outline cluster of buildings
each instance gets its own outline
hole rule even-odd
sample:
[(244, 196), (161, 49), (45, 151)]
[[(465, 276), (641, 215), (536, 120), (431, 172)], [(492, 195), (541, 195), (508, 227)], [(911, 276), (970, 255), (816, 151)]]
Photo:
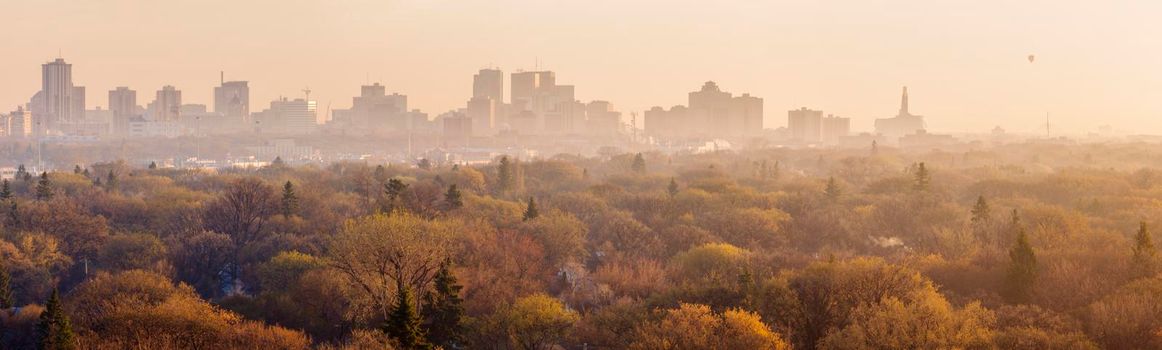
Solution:
[(658, 138), (709, 137), (743, 137), (760, 135), (763, 130), (763, 99), (746, 94), (735, 96), (729, 92), (722, 91), (714, 81), (704, 83), (700, 91), (688, 93), (688, 106), (677, 105), (667, 110), (660, 107), (654, 107), (645, 113), (644, 130), (647, 135)]

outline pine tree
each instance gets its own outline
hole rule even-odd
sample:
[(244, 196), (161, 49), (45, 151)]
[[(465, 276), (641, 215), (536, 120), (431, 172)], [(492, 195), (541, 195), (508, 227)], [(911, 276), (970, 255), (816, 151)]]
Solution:
[(917, 191), (925, 191), (929, 188), (930, 182), (930, 174), (924, 162), (920, 162), (918, 166), (914, 175), (915, 179), (914, 184), (914, 189)]
[(48, 176), (47, 172), (42, 172), (40, 179), (36, 187), (36, 200), (46, 200), (51, 199), (52, 195), (52, 186)]
[(671, 197), (675, 197), (679, 192), (679, 186), (674, 178), (671, 178), (671, 180), (669, 184), (667, 189), (668, 193)]
[(499, 191), (502, 193), (506, 193), (514, 189), (515, 183), (515, 175), (512, 168), (513, 165), (507, 156), (502, 156), (498, 166), (498, 177)]
[(434, 344), (449, 349), (457, 348), (457, 344), (461, 341), (464, 332), (463, 319), (465, 311), (463, 304), (463, 300), (460, 296), (461, 286), (451, 271), (450, 262), (446, 260), (441, 266), (434, 279), (434, 293), (429, 293), (426, 298), (425, 318), (428, 322), (427, 328), (429, 341)]
[(457, 209), (463, 207), (463, 202), (462, 195), (456, 184), (451, 184), (445, 194), (444, 199), (446, 205), (449, 210)]
[(105, 183), (105, 187), (107, 191), (115, 191), (118, 184), (116, 174), (111, 169), (107, 175)]
[(384, 330), (387, 335), (397, 340), (400, 346), (404, 349), (430, 349), (432, 345), (425, 341), (425, 336), (420, 324), (420, 320), (416, 308), (412, 299), (410, 288), (401, 283), (398, 286), (397, 301), (386, 322)]
[(426, 158), (423, 158), (418, 162), (417, 167), (424, 170), (429, 170), (433, 167), (431, 161)]
[(824, 194), (829, 200), (834, 201), (838, 199), (842, 194), (842, 189), (833, 176), (828, 178)]
[(980, 225), (986, 223), (991, 220), (991, 210), (983, 195), (980, 195), (974, 206), (971, 211), (972, 216), (971, 219), (971, 223), (974, 225)]
[(40, 339), (39, 349), (54, 350), (76, 349), (76, 344), (75, 337), (68, 317), (64, 312), (59, 296), (59, 292), (55, 288), (46, 303), (45, 309), (40, 316), (40, 321), (37, 327)]
[(81, 174), (82, 172), (82, 167), (81, 169), (80, 165), (75, 165), (74, 170), (74, 174)]
[(1148, 277), (1153, 275), (1156, 270), (1156, 251), (1152, 241), (1151, 235), (1145, 222), (1141, 222), (1140, 227), (1135, 237), (1135, 246), (1133, 247), (1132, 268), (1132, 273), (1134, 277)]
[(389, 212), (395, 209), (397, 203), (403, 196), (408, 187), (409, 186), (397, 178), (391, 178), (385, 186), (385, 193), (388, 200)]
[(284, 217), (290, 217), (296, 214), (299, 208), (299, 200), (295, 192), (294, 187), (291, 181), (287, 181), (284, 186), (281, 202), (281, 211)]
[(527, 207), (523, 215), (523, 221), (527, 221), (535, 219), (539, 216), (539, 214), (534, 198), (530, 197), (528, 202)]
[(1027, 235), (1023, 227), (1019, 229), (1016, 241), (1009, 253), (1010, 259), (1010, 264), (1007, 270), (1005, 282), (1005, 296), (1008, 301), (1012, 303), (1026, 303), (1030, 302), (1033, 294), (1033, 287), (1037, 273), (1037, 260), (1034, 252), (1028, 240)]
[(874, 155), (878, 154), (878, 144), (876, 140), (873, 140), (871, 146), (871, 154)]
[(82, 171), (82, 175), (87, 178), (91, 177), (91, 174), (88, 168), (86, 168)]
[(4, 201), (12, 199), (13, 195), (11, 189), (9, 180), (5, 179), (0, 184), (0, 201)]
[(281, 159), (281, 156), (276, 156), (276, 158), (271, 162), (270, 166), (274, 168), (281, 168), (286, 166), (286, 165), (285, 161)]
[(388, 180), (386, 169), (383, 165), (377, 165), (373, 173), (373, 176), (378, 182), (383, 183)]
[(157, 168), (158, 167), (156, 162), (154, 161), (150, 161), (152, 162), (148, 165), (148, 169), (152, 170)]
[(21, 223), (20, 222), (19, 211), (18, 206), (16, 201), (12, 201), (11, 205), (10, 205), (7, 217), (7, 224), (9, 228), (19, 227)]
[(638, 173), (646, 173), (646, 164), (643, 156), (641, 153), (637, 153), (634, 157), (631, 167), (632, 171)]
[(2, 261), (0, 261), (0, 310), (10, 308), (15, 306), (14, 296), (11, 289), (11, 277), (7, 265)]
[(28, 175), (29, 175), (24, 164), (20, 164), (15, 174), (14, 173), (14, 178), (19, 179), (25, 179), (27, 174)]

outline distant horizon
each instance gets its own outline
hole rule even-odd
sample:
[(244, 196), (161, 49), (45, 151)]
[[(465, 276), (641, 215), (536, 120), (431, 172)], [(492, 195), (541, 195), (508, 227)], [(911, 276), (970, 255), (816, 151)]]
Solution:
[(686, 94), (710, 79), (734, 94), (748, 93), (765, 99), (765, 125), (772, 129), (786, 124), (786, 110), (805, 107), (852, 119), (852, 130), (871, 130), (874, 119), (893, 116), (901, 85), (913, 90), (913, 112), (924, 116), (934, 132), (986, 132), (997, 125), (1016, 134), (1041, 132), (1047, 112), (1062, 134), (1086, 134), (1105, 124), (1119, 130), (1162, 135), (1162, 76), (1148, 73), (1162, 58), (1162, 25), (1148, 18), (1162, 9), (1162, 4), (938, 4), (919, 1), (894, 1), (833, 6), (811, 3), (726, 1), (711, 6), (693, 1), (660, 1), (541, 4), (501, 1), (283, 2), (262, 0), (239, 3), (222, 0), (162, 3), (122, 0), (95, 3), (70, 0), (37, 1), (17, 0), (10, 7), (10, 28), (41, 28), (0, 33), (10, 52), (0, 67), (0, 111), (24, 104), (39, 88), (39, 65), (58, 55), (75, 64), (74, 83), (87, 87), (88, 107), (105, 106), (106, 91), (122, 85), (138, 90), (144, 105), (163, 84), (180, 88), (189, 102), (209, 104), (221, 70), (228, 80), (252, 81), (252, 105), (257, 111), (279, 96), (297, 96), (309, 86), (321, 108), (346, 108), (362, 84), (379, 81), (390, 91), (408, 95), (410, 104), (434, 116), (463, 106), (471, 94), (471, 76), (481, 67), (501, 67), (507, 74), (522, 69), (555, 70), (560, 84), (576, 85), (578, 100), (607, 100), (625, 114), (686, 103)]

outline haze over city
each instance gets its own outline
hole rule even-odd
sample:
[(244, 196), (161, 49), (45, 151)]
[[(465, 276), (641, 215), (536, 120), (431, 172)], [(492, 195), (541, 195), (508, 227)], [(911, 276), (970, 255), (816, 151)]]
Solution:
[(924, 112), (929, 129), (942, 132), (985, 132), (997, 125), (1013, 132), (1043, 133), (1046, 112), (1060, 133), (1085, 134), (1105, 125), (1130, 133), (1162, 133), (1162, 76), (1150, 70), (1162, 59), (1162, 25), (1151, 18), (1162, 6), (1151, 1), (1104, 4), (1074, 2), (960, 3), (917, 1), (881, 1), (828, 4), (806, 1), (777, 2), (611, 1), (563, 2), (487, 1), (111, 1), (12, 1), (4, 3), (10, 29), (0, 33), (8, 53), (0, 63), (0, 105), (5, 111), (26, 102), (40, 86), (38, 66), (60, 55), (75, 65), (74, 83), (88, 87), (89, 107), (105, 105), (105, 91), (125, 85), (147, 93), (170, 84), (183, 91), (186, 102), (209, 104), (221, 70), (228, 80), (249, 80), (253, 104), (262, 105), (281, 96), (300, 97), (308, 86), (321, 107), (346, 108), (362, 83), (381, 82), (389, 91), (409, 95), (411, 106), (435, 114), (461, 107), (474, 71), (493, 66), (507, 71), (549, 69), (574, 86), (579, 100), (610, 100), (625, 114), (684, 103), (684, 94), (710, 79), (732, 91), (764, 97), (766, 128), (787, 125), (782, 112), (802, 106), (852, 118), (852, 131), (871, 131), (874, 118), (889, 117), (897, 109), (899, 86), (912, 87), (913, 108)]

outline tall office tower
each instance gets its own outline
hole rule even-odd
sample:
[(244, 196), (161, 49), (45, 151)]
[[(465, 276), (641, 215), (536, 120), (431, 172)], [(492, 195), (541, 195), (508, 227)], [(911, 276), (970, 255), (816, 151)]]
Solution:
[(791, 133), (793, 139), (798, 141), (812, 143), (821, 141), (822, 131), (822, 111), (816, 110), (810, 110), (804, 107), (797, 110), (792, 110), (788, 111), (788, 128)]
[[(43, 114), (36, 116), (38, 127), (37, 133), (42, 135), (44, 130), (56, 128), (58, 124), (82, 118), (84, 112), (78, 112), (75, 93), (77, 92), (73, 85), (71, 74), (71, 64), (66, 63), (63, 59), (58, 58), (53, 61), (42, 65), (42, 87), (37, 105), (33, 110)], [(84, 110), (82, 101), (80, 111)]]
[(521, 111), (532, 110), (534, 101), (538, 95), (546, 93), (548, 88), (555, 86), (555, 73), (548, 71), (534, 71), (532, 72), (519, 72), (511, 74), (511, 103), (514, 107), (514, 112)]
[(181, 91), (172, 86), (166, 85), (161, 90), (157, 91), (156, 98), (152, 106), (153, 108), (151, 111), (153, 120), (158, 121), (178, 121), (180, 116), (181, 96)]
[(735, 97), (731, 100), (730, 119), (730, 134), (735, 135), (756, 135), (762, 132), (764, 125), (763, 100), (764, 99), (745, 94)]
[(114, 90), (109, 91), (108, 96), (108, 105), (112, 115), (112, 119), (110, 122), (111, 134), (120, 136), (127, 135), (129, 126), (129, 120), (135, 116), (137, 108), (136, 91), (132, 90), (127, 87), (118, 87)]
[(473, 84), (473, 98), (489, 98), (495, 101), (498, 105), (504, 103), (503, 88), (504, 88), (503, 79), (503, 72), (498, 69), (481, 69), (478, 73), (474, 75)]
[(240, 126), (249, 124), (250, 111), (249, 108), (249, 89), (247, 81), (224, 81), (224, 76), (219, 87), (215, 87), (214, 92), (214, 112), (219, 114), (226, 118), (227, 123), (231, 123)]
[(850, 132), (850, 120), (851, 119), (829, 115), (822, 119), (821, 128), (821, 138), (824, 143), (832, 145), (838, 144), (841, 138), (847, 136)]
[(474, 136), (489, 136), (495, 133), (498, 127), (499, 101), (486, 96), (477, 96), (468, 101), (466, 111), (467, 116), (473, 124), (471, 129)]

